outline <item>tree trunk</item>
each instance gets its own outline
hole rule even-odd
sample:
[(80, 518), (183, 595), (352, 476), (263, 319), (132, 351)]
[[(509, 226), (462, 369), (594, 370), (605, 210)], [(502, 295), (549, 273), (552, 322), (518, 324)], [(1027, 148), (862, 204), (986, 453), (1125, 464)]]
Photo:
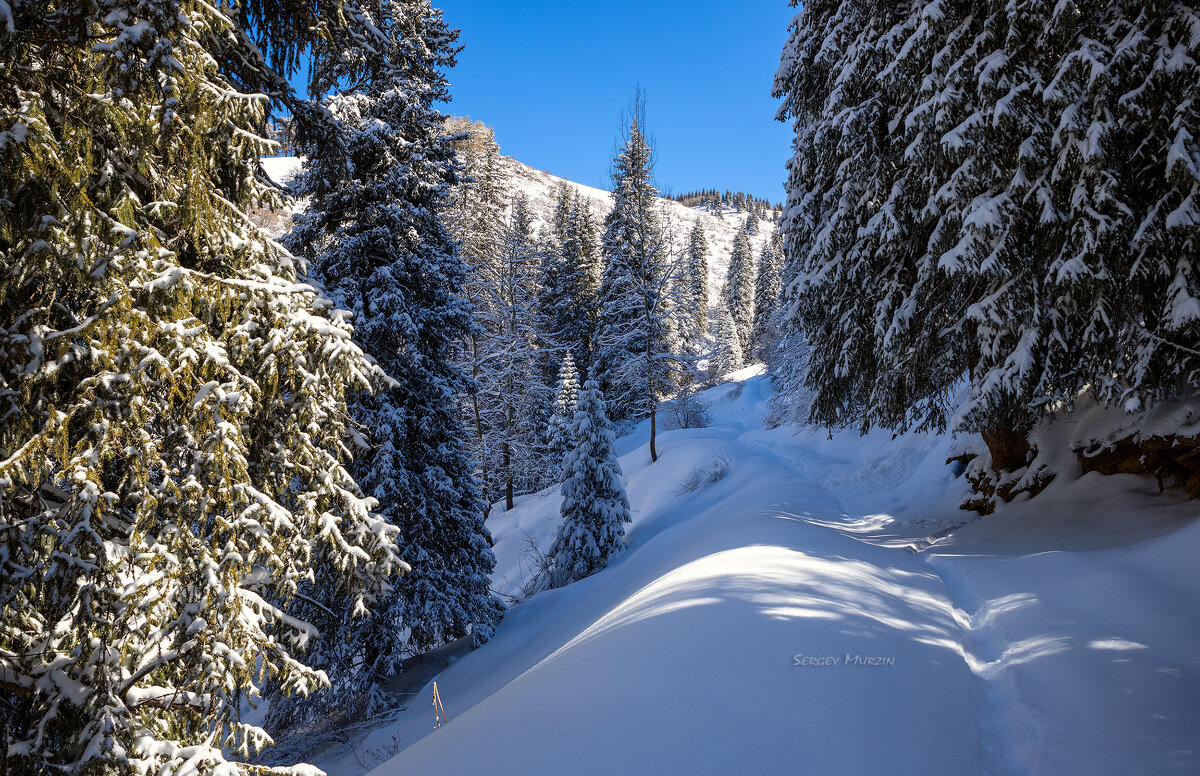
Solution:
[(514, 491), (513, 478), (511, 468), (511, 449), (507, 440), (503, 445), (503, 455), (504, 469), (506, 474), (505, 487), (506, 511), (512, 511), (514, 507)]
[(657, 461), (658, 457), (656, 449), (656, 411), (652, 409), (650, 416), (650, 450), (652, 463)]

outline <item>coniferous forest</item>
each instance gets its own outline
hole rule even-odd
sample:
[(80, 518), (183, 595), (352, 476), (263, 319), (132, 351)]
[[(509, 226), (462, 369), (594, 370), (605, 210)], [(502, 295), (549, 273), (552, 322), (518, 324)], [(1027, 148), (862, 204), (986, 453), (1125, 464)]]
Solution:
[[(777, 72), (744, 87), (770, 93), (794, 139), (775, 193), (703, 188), (673, 196), (658, 177), (654, 97), (630, 87), (602, 192), (535, 171), (500, 153), (504, 127), (450, 112), (462, 35), (429, 0), (0, 2), (0, 774), (281, 774), (397, 772), (662, 773), (670, 772), (1009, 773), (1194, 772), (1200, 661), (1194, 621), (1200, 434), (1200, 10), (1183, 2), (1072, 3), (795, 0)], [(871, 685), (808, 668), (817, 650), (909, 662)], [(435, 675), (453, 719), (422, 732)], [(907, 700), (924, 692), (941, 717), (909, 731)], [(1116, 687), (1154, 686), (1127, 715)], [(1089, 662), (1115, 650), (1146, 660), (1131, 667)], [(295, 160), (287, 180), (267, 175), (269, 158)], [(737, 686), (756, 687), (752, 728)], [(868, 742), (845, 738), (855, 725), (878, 733)], [(821, 724), (795, 698), (830, 711)]]

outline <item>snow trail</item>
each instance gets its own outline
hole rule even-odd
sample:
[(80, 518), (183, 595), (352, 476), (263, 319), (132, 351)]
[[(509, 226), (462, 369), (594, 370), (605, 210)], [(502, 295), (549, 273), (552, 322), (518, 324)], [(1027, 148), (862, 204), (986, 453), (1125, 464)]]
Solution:
[[(762, 429), (770, 382), (750, 369), (705, 394), (715, 423), (710, 428), (669, 431), (659, 437), (660, 461), (651, 466), (642, 427), (617, 443), (634, 515), (625, 552), (604, 571), (581, 582), (537, 595), (512, 609), (490, 643), (450, 665), (437, 681), (451, 721), (436, 732), (421, 694), (400, 717), (359, 744), (356, 758), (344, 750), (321, 763), (333, 776), (355, 776), (364, 752), (374, 752), (380, 776), (416, 772), (514, 774), (995, 774), (1194, 773), (1197, 765), (1194, 696), (1200, 689), (1199, 634), (1191, 616), (1200, 588), (1184, 571), (1188, 548), (1200, 551), (1200, 531), (1188, 529), (1182, 552), (1161, 541), (1099, 553), (995, 553), (974, 536), (997, 521), (973, 523), (934, 545), (931, 537), (965, 521), (954, 507), (965, 488), (943, 465), (948, 439), (796, 433), (796, 429)], [(521, 498), (515, 511), (490, 518), (500, 569), (515, 575), (528, 539), (547, 547), (557, 526), (559, 497), (546, 493)], [(687, 493), (678, 486), (719, 458), (728, 460), (728, 474)], [(1113, 611), (1085, 593), (1090, 583), (1116, 603)]]

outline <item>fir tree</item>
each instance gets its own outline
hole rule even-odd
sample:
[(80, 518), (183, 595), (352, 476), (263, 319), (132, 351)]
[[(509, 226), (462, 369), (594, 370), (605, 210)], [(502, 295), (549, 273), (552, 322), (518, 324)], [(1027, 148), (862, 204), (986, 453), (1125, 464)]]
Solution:
[(542, 277), (539, 303), (542, 319), (543, 339), (549, 354), (570, 352), (579, 358), (578, 363), (583, 374), (589, 373), (594, 345), (598, 286), (600, 279), (600, 254), (590, 204), (576, 193), (569, 199), (560, 234), (556, 229), (558, 247), (547, 250)]
[(652, 184), (653, 152), (644, 131), (644, 104), (639, 99), (622, 148), (614, 161), (613, 182), (614, 207), (606, 218), (602, 246), (605, 263), (599, 295), (600, 315), (596, 339), (596, 367), (593, 373), (599, 377), (616, 419), (645, 415), (650, 416), (650, 450), (652, 460), (657, 460), (656, 439), (656, 405), (676, 387), (680, 374), (677, 311), (674, 259), (670, 252), (670, 241), (657, 204), (657, 191)]
[(527, 201), (523, 196), (515, 200), (509, 222), (501, 238), (501, 253), (480, 268), (476, 281), (479, 296), (476, 306), (477, 333), (472, 339), (474, 361), (479, 367), (475, 377), (476, 389), (470, 398), (480, 441), (479, 460), (490, 488), (486, 494), (490, 501), (503, 495), (506, 509), (512, 510), (517, 492), (528, 492), (542, 483), (544, 461), (538, 456), (543, 428), (538, 427), (541, 406), (548, 402), (549, 389), (544, 385), (537, 368), (537, 299), (540, 252), (533, 235), (532, 218)]
[(553, 564), (551, 572), (552, 586), (558, 587), (583, 579), (602, 569), (623, 549), (624, 524), (631, 521), (629, 503), (621, 481), (622, 476), (615, 450), (615, 436), (606, 413), (604, 398), (596, 382), (590, 379), (580, 392), (571, 431), (572, 449), (566, 460), (562, 490), (563, 500), (561, 508), (562, 522), (549, 556)]
[(555, 483), (561, 482), (564, 460), (573, 447), (571, 431), (578, 400), (579, 384), (579, 375), (570, 351), (565, 356), (559, 372), (558, 386), (552, 414), (548, 426), (548, 444), (549, 468), (547, 474), (549, 481)]
[(753, 324), (750, 339), (751, 355), (762, 362), (770, 362), (771, 352), (778, 338), (780, 297), (782, 286), (781, 274), (782, 254), (780, 236), (777, 230), (764, 245), (760, 254), (755, 284)]
[(748, 234), (744, 231), (739, 231), (735, 238), (723, 290), (725, 305), (731, 317), (738, 336), (740, 351), (746, 354), (749, 350), (750, 332), (753, 318), (754, 286), (754, 275), (752, 249)]
[(0, 3), (0, 296), (0, 740), (5, 774), (250, 773), (243, 761), (270, 738), (240, 717), (242, 701), (257, 696), (262, 677), (291, 694), (312, 693), (327, 682), (303, 657), (316, 629), (291, 613), (301, 588), (319, 579), (339, 591), (338, 606), (349, 618), (377, 605), (398, 569), (394, 527), (375, 515), (344, 466), (349, 451), (345, 395), (379, 376), (351, 339), (350, 325), (313, 286), (305, 284), (295, 259), (251, 224), (248, 208), (281, 204), (259, 173), (270, 100), (291, 105), (300, 132), (311, 139), (329, 130), (289, 92), (286, 75), (304, 48), (365, 31), (360, 16), (319, 13), (310, 3), (284, 2), (237, 7), (202, 3)]
[(726, 305), (718, 305), (716, 327), (713, 338), (714, 342), (714, 350), (711, 358), (710, 375), (715, 379), (742, 368), (744, 364), (744, 357), (736, 327)]
[(708, 327), (708, 244), (706, 234), (701, 220), (697, 219), (690, 235), (687, 256), (686, 272), (683, 281), (683, 296), (686, 301), (686, 308), (690, 315), (690, 338), (693, 344), (699, 343)]
[[(309, 162), (295, 186), (312, 201), (284, 243), (307, 258), (331, 295), (355, 316), (356, 338), (388, 375), (374, 395), (354, 394), (349, 411), (362, 429), (364, 449), (351, 469), (362, 487), (379, 501), (380, 514), (398, 530), (398, 548), (413, 568), (364, 626), (346, 621), (336, 603), (337, 590), (319, 578), (303, 613), (323, 624), (315, 654), (341, 692), (325, 696), (325, 707), (336, 707), (366, 694), (366, 712), (386, 701), (379, 688), (406, 653), (427, 649), (471, 632), (478, 643), (489, 637), (502, 609), (488, 588), (494, 560), (482, 516), (482, 503), (462, 437), (458, 400), (466, 381), (452, 358), (456, 344), (473, 331), (470, 306), (462, 296), (464, 265), (442, 218), (458, 168), (452, 142), (441, 130), (445, 117), (433, 106), (448, 97), (444, 70), (454, 65), (457, 35), (425, 0), (388, 3), (371, 18), (370, 34), (343, 47), (343, 55), (321, 76), (333, 82), (351, 82), (352, 88), (325, 101), (328, 109), (344, 127), (346, 159), (319, 147), (310, 149)], [(272, 705), (272, 722), (281, 726), (320, 709), (278, 702)]]
[[(812, 415), (819, 422), (980, 431), (990, 450), (990, 465), (996, 472), (1022, 470), (1031, 456), (1027, 433), (1039, 415), (1070, 404), (1085, 390), (1097, 400), (1141, 409), (1187, 392), (1200, 381), (1200, 211), (1200, 117), (1194, 95), (1200, 75), (1200, 15), (1189, 3), (1002, 3), (943, 4), (935, 15), (923, 4), (810, 2), (796, 20), (775, 82), (775, 94), (785, 99), (779, 118), (795, 118), (795, 154), (790, 162), (785, 230), (788, 259), (797, 265), (791, 316), (813, 345), (807, 382), (815, 391)], [(951, 400), (965, 376), (972, 387), (968, 405), (953, 419)]]

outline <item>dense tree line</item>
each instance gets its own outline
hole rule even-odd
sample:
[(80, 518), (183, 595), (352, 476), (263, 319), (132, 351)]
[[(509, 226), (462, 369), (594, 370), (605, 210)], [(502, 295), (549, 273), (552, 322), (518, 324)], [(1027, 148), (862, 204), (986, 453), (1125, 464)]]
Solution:
[[(1156, 406), (1193, 397), (1200, 380), (1200, 128), (1196, 86), (1200, 81), (1200, 13), (1187, 3), (936, 3), (839, 2), (812, 0), (795, 19), (775, 83), (782, 119), (793, 119), (796, 136), (789, 172), (785, 233), (788, 318), (809, 361), (785, 389), (795, 391), (799, 380), (816, 393), (810, 417), (818, 423), (979, 432), (987, 448), (971, 465), (982, 508), (1044, 484), (1038, 450), (1030, 435), (1038, 424), (1084, 399), (1126, 410), (1134, 420), (1132, 437), (1103, 441), (1080, 458), (1083, 465), (1154, 473), (1200, 492), (1197, 440), (1138, 426)], [(955, 401), (964, 380), (970, 391), (965, 407)]]

